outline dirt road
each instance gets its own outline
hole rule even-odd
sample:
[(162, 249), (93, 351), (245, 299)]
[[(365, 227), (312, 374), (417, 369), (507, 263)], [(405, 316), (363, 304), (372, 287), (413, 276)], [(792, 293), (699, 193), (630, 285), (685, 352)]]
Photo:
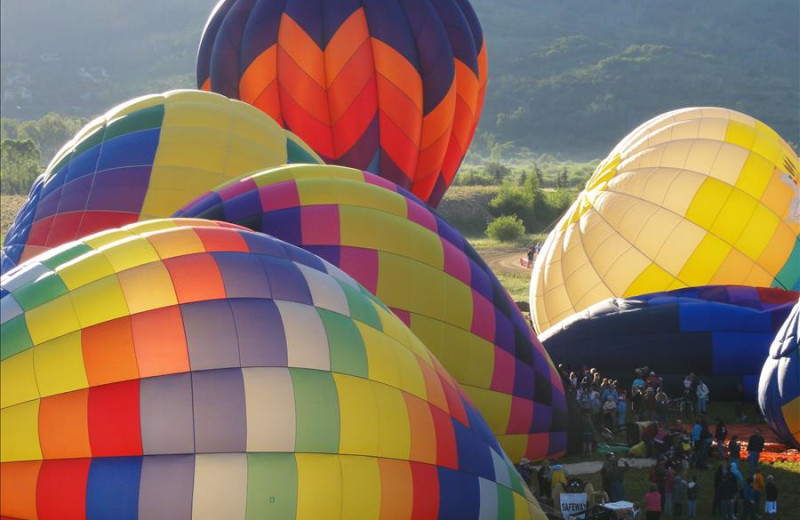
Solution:
[(526, 276), (526, 272), (530, 274), (530, 270), (520, 264), (520, 259), (527, 261), (526, 251), (519, 248), (493, 248), (491, 249), (477, 249), (477, 251), (495, 274), (502, 274), (519, 277)]

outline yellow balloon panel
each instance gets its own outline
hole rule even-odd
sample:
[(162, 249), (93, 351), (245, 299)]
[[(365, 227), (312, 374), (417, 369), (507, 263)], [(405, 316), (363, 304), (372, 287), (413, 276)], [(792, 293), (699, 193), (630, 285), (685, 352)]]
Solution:
[(686, 286), (710, 284), (738, 284), (778, 287), (795, 290), (800, 289), (800, 192), (798, 188), (798, 158), (786, 142), (768, 126), (746, 115), (724, 108), (687, 108), (663, 114), (641, 125), (619, 143), (597, 169), (583, 191), (546, 240), (533, 269), (530, 294), (534, 323), (539, 332), (599, 301), (612, 297), (628, 297)]

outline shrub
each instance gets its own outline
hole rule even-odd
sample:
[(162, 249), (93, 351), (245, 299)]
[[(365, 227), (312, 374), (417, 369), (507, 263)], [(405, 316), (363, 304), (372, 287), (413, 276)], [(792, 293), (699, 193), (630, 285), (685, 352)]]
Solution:
[(509, 216), (501, 216), (492, 221), (487, 228), (486, 232), (489, 237), (502, 242), (513, 242), (520, 239), (525, 234), (525, 227), (522, 221), (514, 215)]
[(534, 229), (536, 222), (536, 215), (535, 200), (533, 194), (524, 189), (508, 185), (504, 185), (498, 194), (489, 204), (489, 210), (492, 215), (496, 217), (508, 215), (514, 215), (520, 218), (527, 230)]

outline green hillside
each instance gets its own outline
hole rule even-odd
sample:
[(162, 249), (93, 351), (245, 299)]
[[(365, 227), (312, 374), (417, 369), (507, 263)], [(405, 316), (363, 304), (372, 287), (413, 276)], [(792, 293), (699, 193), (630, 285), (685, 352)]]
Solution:
[[(666, 110), (691, 105), (720, 105), (743, 111), (768, 123), (794, 144), (800, 143), (798, 106), (800, 67), (798, 3), (794, 0), (672, 0), (472, 0), (487, 36), (490, 56), (490, 82), (480, 132), (473, 146), (472, 157), (551, 152), (582, 160), (601, 157), (626, 133), (643, 121)], [(0, 3), (3, 118), (36, 119), (51, 111), (72, 116), (91, 117), (130, 97), (171, 88), (193, 86), (194, 57), (205, 20), (216, 0), (10, 0)]]

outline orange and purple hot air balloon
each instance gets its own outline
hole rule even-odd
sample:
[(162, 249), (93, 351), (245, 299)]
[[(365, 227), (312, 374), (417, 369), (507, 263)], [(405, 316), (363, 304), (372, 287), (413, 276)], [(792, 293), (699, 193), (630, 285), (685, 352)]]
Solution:
[(211, 14), (200, 43), (197, 61), (197, 86), (251, 103), (297, 134), (327, 162), (372, 171), (408, 190), (435, 207), (452, 181), (472, 139), (481, 111), (487, 79), (487, 56), (483, 34), (475, 14), (467, 0), (344, 0), (333, 2), (322, 0), (221, 0)]

